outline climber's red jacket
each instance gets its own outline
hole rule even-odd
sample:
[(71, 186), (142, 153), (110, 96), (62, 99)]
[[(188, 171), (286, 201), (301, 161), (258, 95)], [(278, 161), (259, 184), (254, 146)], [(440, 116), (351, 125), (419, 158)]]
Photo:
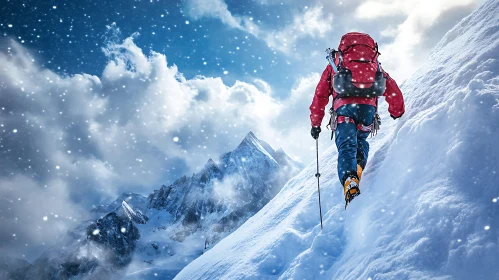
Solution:
[[(331, 75), (331, 87), (332, 85), (332, 77), (334, 73), (332, 66), (328, 64), (326, 68), (323, 72), (320, 80), (316, 88), (314, 97), (312, 103), (309, 108), (311, 112), (310, 118), (312, 126), (319, 127), (325, 114), (325, 106), (329, 103), (330, 89), (330, 85), (328, 79), (329, 75)], [(389, 106), (388, 110), (391, 116), (397, 118), (403, 115), (405, 111), (404, 101), (402, 93), (395, 81), (385, 72), (384, 72), (387, 78), (386, 85), (386, 89), (383, 95)], [(377, 105), (376, 98), (352, 97), (336, 98), (337, 94), (333, 89), (334, 110), (345, 104), (364, 104), (376, 106)]]

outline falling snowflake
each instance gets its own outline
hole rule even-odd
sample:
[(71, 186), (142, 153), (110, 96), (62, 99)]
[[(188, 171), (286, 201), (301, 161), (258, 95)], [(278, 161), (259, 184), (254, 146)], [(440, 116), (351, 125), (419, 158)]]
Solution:
[(122, 227), (121, 230), (122, 233), (125, 233), (126, 232), (126, 228)]
[(17, 133), (18, 132), (17, 129), (13, 129), (13, 133)]
[(489, 230), (490, 229), (490, 225), (489, 227), (488, 225), (484, 227), (485, 230)]
[(48, 219), (47, 215), (46, 217), (45, 215), (43, 218), (44, 221), (47, 221)]
[(97, 235), (101, 232), (100, 231), (99, 229), (95, 229), (92, 233), (93, 235)]
[(178, 137), (174, 137), (173, 140), (174, 142), (178, 142), (179, 140), (179, 138)]

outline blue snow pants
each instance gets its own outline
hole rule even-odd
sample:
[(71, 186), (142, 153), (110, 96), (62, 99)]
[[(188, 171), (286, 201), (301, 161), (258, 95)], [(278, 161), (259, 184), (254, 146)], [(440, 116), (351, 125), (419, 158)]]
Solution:
[(367, 162), (369, 150), (369, 144), (366, 140), (370, 133), (371, 132), (365, 132), (357, 129), (356, 124), (372, 125), (377, 107), (371, 105), (357, 104), (347, 104), (340, 107), (336, 110), (337, 115), (352, 118), (355, 122), (355, 124), (348, 122), (339, 123), (335, 132), (335, 141), (338, 152), (338, 176), (343, 186), (344, 183), (349, 176), (357, 176), (357, 163), (364, 169)]

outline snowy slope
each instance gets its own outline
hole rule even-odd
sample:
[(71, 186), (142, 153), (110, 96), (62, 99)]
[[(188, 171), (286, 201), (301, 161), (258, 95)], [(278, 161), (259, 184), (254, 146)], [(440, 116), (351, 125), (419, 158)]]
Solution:
[(447, 33), (421, 68), (402, 87), (406, 101), (406, 113), (399, 123), (391, 121), (386, 112), (386, 103), (381, 106), (383, 121), (382, 132), (371, 141), (371, 156), (361, 186), (362, 194), (344, 212), (342, 193), (336, 174), (336, 149), (332, 147), (321, 155), (322, 183), (321, 191), (324, 216), (324, 231), (320, 231), (315, 175), (315, 165), (311, 165), (287, 183), (278, 195), (236, 231), (181, 271), (175, 279), (499, 279), (499, 199), (499, 19), (499, 0), (488, 0), (477, 10)]

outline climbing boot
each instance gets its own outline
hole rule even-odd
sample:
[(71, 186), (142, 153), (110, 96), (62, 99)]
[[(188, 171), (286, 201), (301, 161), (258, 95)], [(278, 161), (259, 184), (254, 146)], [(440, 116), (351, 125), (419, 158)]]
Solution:
[(356, 179), (358, 178), (351, 176), (353, 177), (348, 177), (344, 184), (344, 192), (346, 205), (345, 203), (345, 210), (347, 206), (356, 196), (360, 195), (359, 183), (359, 179)]

